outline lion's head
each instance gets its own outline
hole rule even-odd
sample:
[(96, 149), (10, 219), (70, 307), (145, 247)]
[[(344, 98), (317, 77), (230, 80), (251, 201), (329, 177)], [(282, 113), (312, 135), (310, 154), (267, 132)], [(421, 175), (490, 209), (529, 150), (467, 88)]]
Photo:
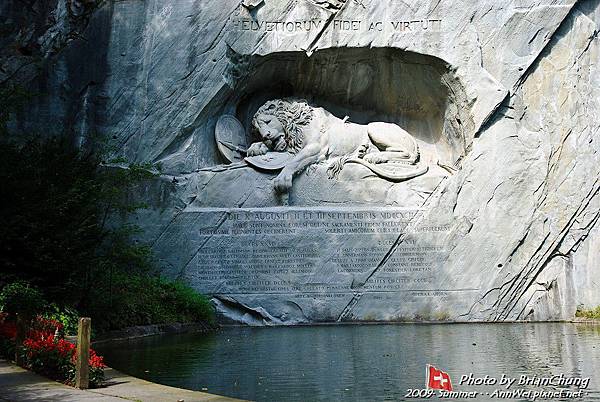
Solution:
[(259, 108), (252, 119), (252, 125), (253, 133), (260, 136), (264, 141), (272, 143), (272, 148), (278, 151), (282, 151), (286, 150), (293, 153), (297, 152), (303, 147), (304, 137), (303, 129), (312, 121), (313, 115), (313, 108), (304, 100), (298, 99), (287, 98), (268, 101)]

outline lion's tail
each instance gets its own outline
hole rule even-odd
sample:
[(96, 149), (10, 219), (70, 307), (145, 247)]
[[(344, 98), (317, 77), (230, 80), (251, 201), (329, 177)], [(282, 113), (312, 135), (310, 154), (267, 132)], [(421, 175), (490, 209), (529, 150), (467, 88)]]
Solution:
[(357, 163), (362, 165), (368, 168), (373, 172), (379, 176), (385, 179), (393, 181), (401, 181), (411, 179), (420, 176), (424, 174), (428, 171), (428, 166), (424, 165), (419, 166), (419, 165), (414, 166), (414, 169), (407, 170), (399, 172), (392, 171), (385, 169), (383, 169), (379, 166), (375, 164), (370, 163), (362, 159), (358, 158), (351, 158), (346, 161), (346, 163)]

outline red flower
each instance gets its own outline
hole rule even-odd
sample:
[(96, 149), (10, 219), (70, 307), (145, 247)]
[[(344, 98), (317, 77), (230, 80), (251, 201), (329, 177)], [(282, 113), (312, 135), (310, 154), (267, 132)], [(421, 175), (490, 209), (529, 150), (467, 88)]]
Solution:
[[(25, 367), (58, 380), (68, 383), (72, 383), (75, 370), (74, 364), (77, 358), (76, 345), (56, 335), (62, 328), (62, 324), (54, 320), (49, 320), (38, 317), (33, 321), (24, 343), (23, 347), (26, 358)], [(94, 349), (89, 349), (90, 380), (96, 385), (100, 384), (103, 380), (104, 374), (102, 370), (106, 367), (102, 357), (97, 355)], [(16, 324), (6, 322), (5, 317), (0, 316), (0, 337), (14, 339), (16, 335)]]
[(98, 356), (94, 350), (90, 349), (90, 354), (89, 363), (92, 368), (100, 368), (102, 369), (107, 367), (104, 363), (103, 358), (102, 356)]
[[(89, 358), (88, 362), (91, 368), (97, 368), (102, 369), (108, 367), (104, 364), (103, 357), (97, 355), (95, 351), (93, 349), (89, 349)], [(74, 352), (71, 359), (73, 364), (76, 364), (77, 360), (77, 356)]]
[(32, 330), (41, 332), (46, 333), (50, 333), (54, 334), (57, 330), (60, 331), (64, 328), (63, 324), (56, 320), (49, 319), (41, 317), (42, 316), (37, 316), (33, 321), (31, 327)]

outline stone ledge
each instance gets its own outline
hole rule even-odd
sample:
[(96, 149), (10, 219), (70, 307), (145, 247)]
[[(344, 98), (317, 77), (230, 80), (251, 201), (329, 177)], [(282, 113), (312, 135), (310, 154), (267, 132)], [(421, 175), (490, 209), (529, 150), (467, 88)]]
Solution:
[(585, 324), (600, 325), (600, 319), (595, 319), (580, 317), (576, 317), (571, 320), (570, 321), (570, 322), (580, 324)]
[(126, 375), (110, 368), (106, 369), (107, 387), (86, 391), (77, 389), (51, 380), (17, 366), (5, 360), (0, 359), (0, 400), (17, 401), (47, 401), (78, 402), (83, 401), (106, 402), (129, 400), (148, 402), (180, 401), (191, 402), (196, 401), (227, 402), (240, 400), (207, 393), (182, 389), (161, 385)]

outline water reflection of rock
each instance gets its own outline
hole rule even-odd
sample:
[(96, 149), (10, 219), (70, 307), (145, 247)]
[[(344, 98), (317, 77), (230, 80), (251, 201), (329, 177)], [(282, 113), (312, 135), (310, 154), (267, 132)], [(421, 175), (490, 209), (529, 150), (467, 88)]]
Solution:
[[(548, 323), (544, 324), (516, 324), (328, 326), (291, 328), (284, 327), (263, 329), (237, 328), (225, 329), (216, 336), (170, 335), (112, 346), (104, 352), (110, 365), (129, 373), (170, 385), (194, 389), (207, 386), (209, 392), (251, 400), (326, 401), (402, 400), (408, 389), (425, 387), (425, 364), (433, 364), (450, 374), (455, 390), (481, 392), (479, 400), (487, 400), (484, 394), (503, 387), (496, 385), (475, 385), (459, 384), (462, 374), (499, 379), (503, 374), (518, 381), (520, 375), (547, 377), (562, 374), (566, 377), (591, 377), (584, 402), (599, 399), (600, 383), (595, 377), (596, 363), (600, 357), (600, 326)], [(542, 389), (538, 387), (513, 385), (513, 389)]]

